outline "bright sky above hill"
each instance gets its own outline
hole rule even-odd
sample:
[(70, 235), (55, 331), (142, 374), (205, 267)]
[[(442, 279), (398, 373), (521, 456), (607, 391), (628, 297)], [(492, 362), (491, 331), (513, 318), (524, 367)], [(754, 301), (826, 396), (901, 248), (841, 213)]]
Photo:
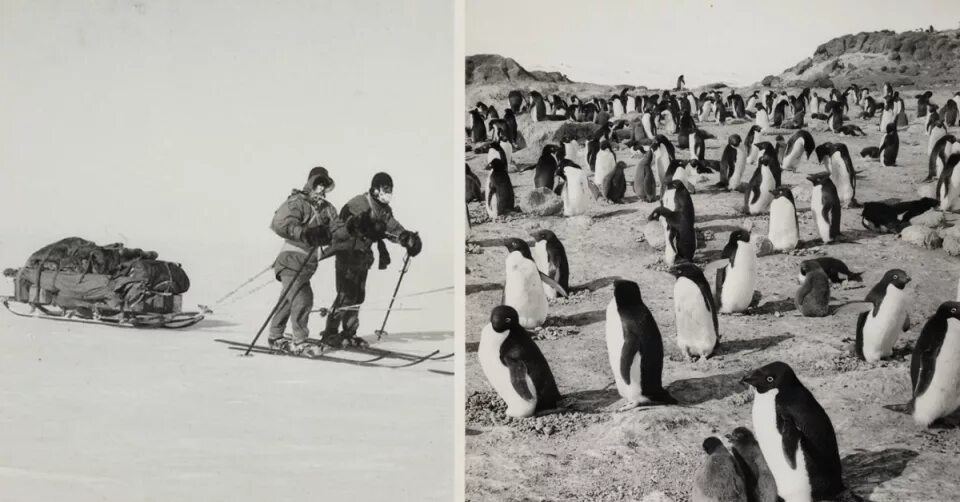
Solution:
[(684, 74), (689, 87), (719, 81), (737, 84), (754, 83), (769, 74), (777, 74), (812, 54), (816, 47), (832, 38), (846, 34), (887, 29), (902, 32), (932, 25), (938, 30), (960, 27), (960, 0), (895, 0), (861, 1), (818, 0), (783, 2), (755, 0), (719, 1), (701, 0), (641, 1), (613, 0), (594, 2), (579, 0), (466, 0), (466, 54), (492, 53), (510, 57), (529, 70), (559, 70), (574, 80), (607, 84), (642, 84), (651, 87), (673, 86), (678, 74)]

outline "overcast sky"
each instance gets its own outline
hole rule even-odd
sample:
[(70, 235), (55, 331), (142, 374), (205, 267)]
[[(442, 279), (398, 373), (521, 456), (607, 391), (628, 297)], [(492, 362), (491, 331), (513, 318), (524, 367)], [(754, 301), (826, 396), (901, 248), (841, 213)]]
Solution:
[(698, 0), (609, 0), (598, 3), (580, 0), (466, 0), (466, 54), (493, 53), (511, 57), (527, 69), (561, 70), (574, 80), (610, 84), (643, 84), (653, 87), (674, 86), (677, 75), (684, 74), (689, 85), (694, 86), (720, 80), (738, 84), (754, 83), (769, 74), (777, 74), (812, 54), (817, 46), (839, 35), (886, 29), (904, 31), (932, 25), (938, 29), (956, 29), (960, 23), (960, 0), (897, 0), (855, 1), (821, 0), (782, 2), (755, 0), (718, 1)]

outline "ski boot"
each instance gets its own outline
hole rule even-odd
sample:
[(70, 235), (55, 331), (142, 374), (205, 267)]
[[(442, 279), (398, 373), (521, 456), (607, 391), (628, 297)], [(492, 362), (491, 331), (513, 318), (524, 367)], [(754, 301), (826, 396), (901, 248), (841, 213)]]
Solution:
[(268, 340), (269, 349), (279, 352), (285, 352), (288, 350), (290, 342), (287, 338), (279, 337), (277, 338), (272, 338)]
[(341, 336), (343, 337), (344, 345), (359, 348), (369, 348), (369, 343), (365, 340), (359, 337), (354, 334), (343, 333)]
[(308, 343), (304, 341), (299, 343), (291, 341), (289, 342), (287, 351), (293, 355), (305, 357), (316, 357), (322, 355), (322, 348), (313, 344)]
[(321, 344), (332, 348), (337, 349), (343, 348), (344, 344), (344, 338), (339, 334), (335, 332), (331, 332), (323, 331), (320, 340)]

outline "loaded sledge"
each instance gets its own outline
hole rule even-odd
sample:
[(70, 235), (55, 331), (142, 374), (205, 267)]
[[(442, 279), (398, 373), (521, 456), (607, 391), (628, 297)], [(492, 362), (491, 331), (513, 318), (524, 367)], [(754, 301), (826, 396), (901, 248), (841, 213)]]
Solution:
[(4, 270), (4, 276), (13, 278), (14, 296), (0, 296), (0, 301), (12, 313), (18, 316), (136, 328), (184, 328), (200, 322), (210, 311), (206, 309), (190, 312), (181, 311), (182, 296), (189, 288), (190, 282), (186, 273), (178, 263), (160, 260), (156, 252), (128, 248), (119, 243), (104, 246), (76, 237), (70, 237), (50, 244), (33, 253), (21, 268)]

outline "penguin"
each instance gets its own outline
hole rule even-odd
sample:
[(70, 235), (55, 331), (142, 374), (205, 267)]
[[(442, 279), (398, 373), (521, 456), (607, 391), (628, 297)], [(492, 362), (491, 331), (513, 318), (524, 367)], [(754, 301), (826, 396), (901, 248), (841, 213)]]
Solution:
[(664, 129), (670, 134), (677, 134), (677, 125), (673, 113), (670, 109), (666, 109), (661, 112), (661, 119), (664, 124)]
[(657, 200), (656, 181), (651, 166), (653, 159), (653, 151), (648, 149), (645, 152), (642, 147), (638, 147), (640, 152), (642, 152), (642, 156), (635, 169), (633, 186), (634, 192), (643, 202), (653, 202)]
[(643, 301), (639, 287), (635, 282), (617, 279), (614, 283), (614, 297), (607, 306), (605, 329), (609, 360), (619, 394), (627, 403), (625, 409), (651, 403), (674, 404), (678, 402), (662, 387), (662, 372), (664, 355), (662, 336), (655, 319)]
[(960, 161), (960, 152), (953, 154), (949, 157), (937, 183), (937, 198), (940, 202), (939, 207), (941, 211), (951, 211), (960, 209), (960, 177), (960, 169), (956, 169)]
[(800, 272), (798, 279), (801, 285), (806, 281), (806, 274), (810, 267), (804, 267), (803, 263), (810, 261), (815, 262), (826, 275), (831, 283), (836, 284), (841, 284), (846, 281), (862, 282), (862, 273), (852, 272), (844, 262), (836, 258), (825, 256), (802, 261), (801, 263)]
[(811, 193), (811, 210), (820, 236), (824, 244), (830, 244), (840, 235), (841, 204), (837, 191), (829, 173), (816, 173), (807, 177), (813, 185)]
[(721, 257), (730, 260), (728, 264), (720, 268), (716, 272), (715, 284), (716, 300), (720, 313), (726, 313), (743, 312), (749, 307), (752, 300), (756, 281), (756, 252), (750, 241), (750, 232), (741, 228), (730, 233), (729, 242), (722, 251)]
[(773, 154), (767, 152), (762, 155), (759, 162), (759, 167), (754, 173), (749, 184), (749, 188), (744, 195), (744, 208), (748, 214), (754, 215), (766, 212), (773, 199), (772, 191), (781, 184), (781, 171), (779, 163)]
[(690, 239), (684, 239), (684, 246), (680, 245), (681, 238), (680, 237), (681, 233), (686, 231), (685, 227), (682, 225), (680, 215), (677, 213), (658, 205), (651, 213), (648, 218), (649, 221), (659, 221), (664, 231), (664, 263), (668, 266), (673, 266), (678, 256), (682, 259), (688, 260), (692, 260), (693, 254), (695, 250), (688, 245)]
[(677, 343), (682, 353), (690, 360), (698, 356), (701, 361), (712, 356), (719, 343), (720, 337), (718, 327), (717, 309), (707, 281), (700, 269), (688, 260), (674, 265), (668, 272), (676, 278), (674, 289), (674, 302), (675, 324), (678, 338)]
[(776, 483), (778, 494), (786, 501), (832, 500), (843, 492), (842, 470), (834, 427), (828, 415), (813, 395), (799, 380), (791, 367), (783, 362), (777, 361), (759, 368), (743, 380), (755, 389), (752, 411), (753, 428), (760, 448)]
[(670, 164), (675, 158), (675, 151), (671, 142), (663, 135), (658, 135), (651, 147), (654, 153), (654, 167), (657, 174), (657, 179), (662, 191), (665, 183), (665, 175)]
[(609, 175), (613, 173), (616, 165), (616, 156), (613, 152), (608, 141), (602, 138), (599, 143), (599, 150), (596, 155), (595, 164), (594, 184), (599, 188), (602, 188), (603, 180)]
[(947, 162), (947, 160), (954, 151), (960, 152), (960, 144), (955, 136), (950, 134), (942, 134), (939, 138), (932, 146), (929, 154), (928, 165), (928, 175), (925, 181), (941, 177), (943, 169)]
[(678, 236), (678, 247), (681, 251), (682, 256), (692, 260), (693, 254), (697, 246), (696, 235), (694, 230), (695, 218), (695, 211), (691, 195), (682, 181), (674, 180), (667, 183), (667, 188), (661, 199), (661, 206), (677, 213), (679, 217), (680, 232)]
[(767, 112), (763, 105), (758, 104), (756, 107), (756, 111), (755, 124), (760, 128), (760, 132), (765, 132), (770, 129), (771, 125)]
[(684, 110), (681, 115), (679, 122), (677, 143), (676, 147), (680, 149), (692, 149), (693, 142), (691, 136), (696, 132), (696, 126), (689, 110)]
[(799, 225), (794, 197), (789, 187), (780, 186), (772, 191), (773, 199), (770, 206), (768, 237), (775, 249), (779, 251), (789, 251), (795, 249), (799, 242)]
[(944, 124), (949, 127), (953, 127), (957, 125), (958, 121), (958, 104), (956, 99), (949, 99), (944, 104), (940, 110), (940, 113), (943, 119)]
[(483, 328), (478, 349), (478, 357), (482, 371), (490, 384), (507, 405), (506, 415), (511, 417), (524, 418), (532, 416), (538, 412), (556, 408), (561, 397), (548, 363), (529, 333), (520, 325), (518, 312), (510, 306), (500, 305), (491, 310), (490, 323)]
[(692, 502), (748, 502), (747, 490), (745, 484), (743, 472), (733, 456), (718, 437), (709, 437), (701, 444), (708, 456), (695, 474), (691, 498)]
[(568, 137), (563, 141), (564, 153), (564, 157), (571, 160), (579, 158), (580, 154), (580, 146), (576, 139), (572, 137)]
[(787, 149), (787, 144), (782, 135), (777, 135), (775, 138), (775, 145), (776, 157), (781, 166), (782, 166)]
[(471, 132), (472, 140), (475, 144), (487, 141), (486, 131), (486, 127), (483, 116), (481, 114), (477, 109), (472, 109), (470, 113), (472, 120)]
[(494, 158), (485, 168), (491, 171), (487, 179), (486, 190), (486, 207), (488, 215), (493, 219), (513, 211), (515, 202), (514, 191), (510, 178), (507, 172), (506, 164), (499, 158)]
[(512, 145), (502, 137), (500, 140), (490, 143), (490, 148), (488, 151), (487, 161), (490, 162), (495, 159), (500, 158), (504, 163), (505, 170), (512, 162)]
[(861, 222), (866, 229), (880, 233), (898, 233), (909, 224), (910, 219), (940, 205), (938, 200), (930, 198), (922, 198), (917, 200), (892, 204), (881, 202), (872, 201), (864, 204), (861, 216)]
[(552, 190), (554, 188), (555, 176), (558, 166), (558, 154), (559, 148), (555, 145), (548, 145), (543, 146), (541, 155), (535, 167), (534, 184), (536, 188), (544, 187)]
[(644, 112), (641, 116), (641, 122), (646, 138), (653, 140), (657, 135), (657, 129), (656, 122), (650, 112)]
[(739, 465), (744, 478), (748, 502), (777, 502), (777, 490), (776, 483), (764, 458), (756, 438), (752, 432), (745, 427), (738, 427), (726, 436), (732, 447), (732, 454)]
[(816, 152), (821, 162), (827, 158), (827, 169), (837, 191), (839, 199), (844, 207), (858, 207), (856, 200), (856, 174), (846, 145), (842, 143), (832, 143), (828, 142), (819, 146)]
[[(565, 290), (569, 290), (569, 266), (564, 246), (555, 233), (549, 230), (538, 230), (530, 233), (535, 240), (535, 245), (531, 251), (536, 265), (540, 272), (551, 278)], [(549, 299), (557, 298), (558, 291), (550, 285), (543, 283), (543, 289), (545, 296)]]
[(884, 166), (895, 166), (899, 150), (899, 138), (896, 126), (895, 124), (888, 124), (884, 140), (879, 148), (869, 147), (861, 151), (861, 157), (879, 158), (882, 156), (881, 164)]
[(730, 180), (735, 172), (738, 161), (738, 152), (742, 141), (739, 135), (733, 134), (728, 137), (728, 142), (721, 155), (720, 162), (720, 178), (718, 182), (715, 186), (726, 190), (730, 190)]
[(507, 240), (506, 245), (508, 252), (506, 260), (506, 278), (503, 295), (503, 304), (513, 307), (519, 314), (518, 323), (525, 328), (532, 329), (542, 325), (546, 319), (548, 307), (540, 272), (533, 258), (527, 243), (520, 239), (512, 238)]
[(504, 116), (503, 120), (506, 125), (506, 138), (508, 142), (514, 143), (518, 143), (518, 127), (513, 109), (508, 108), (504, 112)]
[(926, 125), (925, 129), (928, 135), (927, 153), (929, 157), (933, 153), (934, 147), (940, 139), (947, 134), (946, 128), (942, 121), (938, 120)]
[(512, 112), (517, 113), (521, 112), (524, 103), (524, 99), (521, 91), (517, 90), (511, 90), (508, 94), (508, 100), (509, 106)]
[(872, 304), (870, 311), (859, 313), (856, 327), (855, 352), (860, 359), (870, 362), (876, 362), (891, 355), (893, 346), (904, 329), (907, 313), (907, 294), (904, 289), (911, 279), (902, 269), (893, 269), (886, 272), (883, 277), (870, 291), (864, 300)]
[(480, 180), (465, 162), (466, 171), (465, 176), (465, 188), (466, 202), (479, 201), (483, 200), (482, 186)]
[(672, 181), (678, 181), (683, 183), (689, 190), (693, 188), (692, 183), (687, 179), (691, 177), (688, 171), (692, 172), (694, 168), (688, 165), (688, 161), (676, 159), (671, 161), (664, 175), (664, 182), (661, 186), (661, 194), (667, 190), (667, 185)]
[(805, 277), (803, 283), (798, 289), (795, 295), (795, 303), (799, 312), (805, 317), (823, 317), (829, 315), (830, 284), (828, 276), (817, 261), (813, 260), (801, 262), (801, 275)]
[(771, 122), (771, 126), (776, 127), (780, 127), (784, 121), (786, 113), (786, 108), (789, 104), (789, 101), (782, 100), (778, 101), (774, 108), (773, 116)]
[(600, 190), (602, 196), (609, 201), (615, 203), (621, 203), (626, 193), (626, 181), (624, 172), (626, 168), (626, 162), (620, 161), (615, 166), (613, 172), (608, 175), (601, 181)]
[[(728, 187), (732, 190), (738, 190), (743, 179), (748, 161), (748, 155), (752, 147), (752, 143), (749, 143), (746, 140), (737, 142), (739, 143), (735, 146), (737, 154), (733, 172), (730, 176), (728, 182)], [(748, 139), (752, 140), (752, 135), (756, 126), (752, 126), (748, 135)], [(739, 135), (731, 135), (731, 138), (735, 136), (739, 139)], [(728, 139), (728, 142), (732, 140)]]
[(810, 155), (814, 152), (816, 145), (812, 136), (808, 131), (801, 129), (794, 133), (789, 140), (787, 144), (787, 153), (784, 157), (782, 164), (782, 170), (796, 171), (801, 160), (805, 158), (809, 159)]
[(941, 304), (935, 313), (924, 326), (913, 350), (910, 372), (913, 391), (910, 406), (911, 413), (915, 422), (922, 427), (928, 427), (937, 420), (951, 414), (960, 407), (960, 302), (949, 301)]
[(878, 130), (882, 132), (886, 131), (887, 124), (895, 123), (894, 104), (894, 99), (892, 95), (885, 98), (885, 102)]
[(535, 122), (541, 121), (546, 119), (546, 106), (542, 95), (536, 91), (531, 91), (530, 96), (532, 103), (531, 110), (531, 119)]
[(565, 181), (562, 189), (561, 196), (564, 206), (564, 216), (577, 216), (583, 214), (588, 210), (593, 199), (593, 195), (589, 187), (589, 182), (586, 174), (581, 167), (568, 159), (565, 159), (560, 162), (558, 173)]

